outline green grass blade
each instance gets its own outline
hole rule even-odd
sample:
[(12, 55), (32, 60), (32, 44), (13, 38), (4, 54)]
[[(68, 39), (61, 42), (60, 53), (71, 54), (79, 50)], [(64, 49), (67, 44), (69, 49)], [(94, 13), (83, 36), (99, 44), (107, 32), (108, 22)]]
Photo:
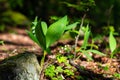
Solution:
[(84, 40), (84, 41), (82, 45), (82, 48), (86, 49), (87, 45), (88, 45), (88, 41), (90, 33), (88, 25), (87, 26), (85, 31)]
[(49, 27), (46, 34), (46, 46), (47, 48), (57, 40), (61, 37), (64, 31), (67, 24), (67, 16), (64, 17), (60, 19), (56, 22), (49, 26)]
[(87, 50), (87, 52), (91, 52), (95, 54), (102, 55), (100, 56), (105, 56), (105, 54), (97, 50), (91, 49), (93, 50)]
[(32, 33), (33, 32), (27, 31), (26, 31), (28, 35), (33, 41), (39, 45), (40, 45), (38, 40), (37, 39)]
[(75, 23), (68, 25), (65, 30), (68, 30), (76, 27), (79, 22), (75, 22)]
[(84, 54), (88, 60), (93, 60), (91, 55), (86, 51), (83, 51)]

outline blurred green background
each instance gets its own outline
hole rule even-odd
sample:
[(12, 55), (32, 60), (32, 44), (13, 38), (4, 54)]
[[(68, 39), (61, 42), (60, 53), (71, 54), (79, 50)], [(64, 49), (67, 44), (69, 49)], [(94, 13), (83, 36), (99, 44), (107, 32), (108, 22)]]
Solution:
[(96, 33), (106, 33), (106, 31), (108, 31), (110, 26), (114, 26), (112, 27), (116, 30), (115, 31), (119, 33), (120, 31), (120, 0), (0, 0), (0, 31), (4, 31), (6, 28), (7, 27), (11, 26), (12, 27), (16, 26), (19, 27), (24, 27), (29, 26), (30, 22), (33, 21), (36, 16), (37, 16), (42, 20), (48, 22), (46, 23), (51, 23), (51, 19), (56, 19), (60, 17), (62, 17), (67, 14), (70, 19), (70, 23), (71, 22), (81, 21), (81, 19), (85, 13), (87, 15), (84, 21), (84, 24), (89, 24), (91, 27), (92, 32)]

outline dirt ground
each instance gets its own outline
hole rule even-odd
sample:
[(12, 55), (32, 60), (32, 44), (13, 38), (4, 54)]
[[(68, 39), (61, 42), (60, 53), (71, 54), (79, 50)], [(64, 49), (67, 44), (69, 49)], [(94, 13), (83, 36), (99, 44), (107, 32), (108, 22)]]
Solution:
[(4, 60), (3, 59), (8, 57), (11, 56), (12, 56), (20, 52), (27, 51), (25, 50), (30, 51), (32, 51), (37, 53), (40, 54), (41, 49), (29, 38), (26, 32), (26, 29), (20, 28), (13, 28), (11, 32), (4, 32), (0, 33), (0, 40), (3, 40), (4, 42), (4, 44), (1, 44), (0, 47), (0, 60)]
[[(34, 52), (39, 55), (41, 55), (42, 51), (39, 47), (39, 46), (34, 43), (28, 36), (26, 32), (26, 29), (20, 28), (13, 28), (11, 32), (4, 32), (0, 33), (0, 40), (3, 40), (4, 42), (4, 44), (0, 44), (0, 61), (1, 61), (6, 58), (10, 56), (17, 55), (17, 54), (22, 52), (25, 51), (30, 51)], [(99, 58), (96, 57), (96, 60), (99, 59), (102, 64), (98, 64), (98, 62), (97, 61), (93, 61), (89, 62), (87, 61), (83, 61), (79, 62), (79, 60), (76, 60), (76, 63), (81, 66), (83, 66), (87, 69), (91, 70), (96, 73), (107, 74), (108, 76), (108, 77), (117, 72), (118, 73), (120, 73), (120, 62), (119, 58), (120, 60), (119, 56), (117, 60), (115, 59), (111, 59), (107, 57), (99, 57), (101, 58), (97, 57)], [(107, 65), (111, 67), (108, 68), (110, 69), (106, 71), (101, 68), (100, 67), (100, 66), (103, 67)], [(55, 49), (51, 51), (54, 53), (60, 49), (55, 46), (54, 46), (50, 48), (52, 48)], [(77, 42), (80, 44), (83, 42), (81, 41)], [(67, 41), (65, 41), (63, 45), (67, 43)]]

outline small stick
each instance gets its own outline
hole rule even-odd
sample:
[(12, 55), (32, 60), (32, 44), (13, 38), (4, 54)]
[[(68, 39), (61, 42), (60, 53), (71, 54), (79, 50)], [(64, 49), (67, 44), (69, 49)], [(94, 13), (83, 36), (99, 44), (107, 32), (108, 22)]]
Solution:
[[(74, 60), (76, 57), (76, 49), (79, 37), (81, 36), (79, 35), (81, 34), (79, 34), (78, 34), (75, 39), (75, 49), (74, 56)], [(80, 33), (81, 29), (81, 28), (83, 25), (84, 20), (86, 16), (86, 14), (84, 14), (82, 18), (79, 30), (79, 33)]]

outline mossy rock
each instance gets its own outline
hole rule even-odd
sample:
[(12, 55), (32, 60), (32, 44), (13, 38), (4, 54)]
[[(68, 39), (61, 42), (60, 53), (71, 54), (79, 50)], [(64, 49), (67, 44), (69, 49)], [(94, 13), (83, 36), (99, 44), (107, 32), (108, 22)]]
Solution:
[(35, 54), (27, 52), (21, 54), (19, 54), (16, 56), (11, 57), (7, 59), (6, 59), (0, 63), (0, 80), (39, 80), (40, 68), (38, 61), (35, 55)]

